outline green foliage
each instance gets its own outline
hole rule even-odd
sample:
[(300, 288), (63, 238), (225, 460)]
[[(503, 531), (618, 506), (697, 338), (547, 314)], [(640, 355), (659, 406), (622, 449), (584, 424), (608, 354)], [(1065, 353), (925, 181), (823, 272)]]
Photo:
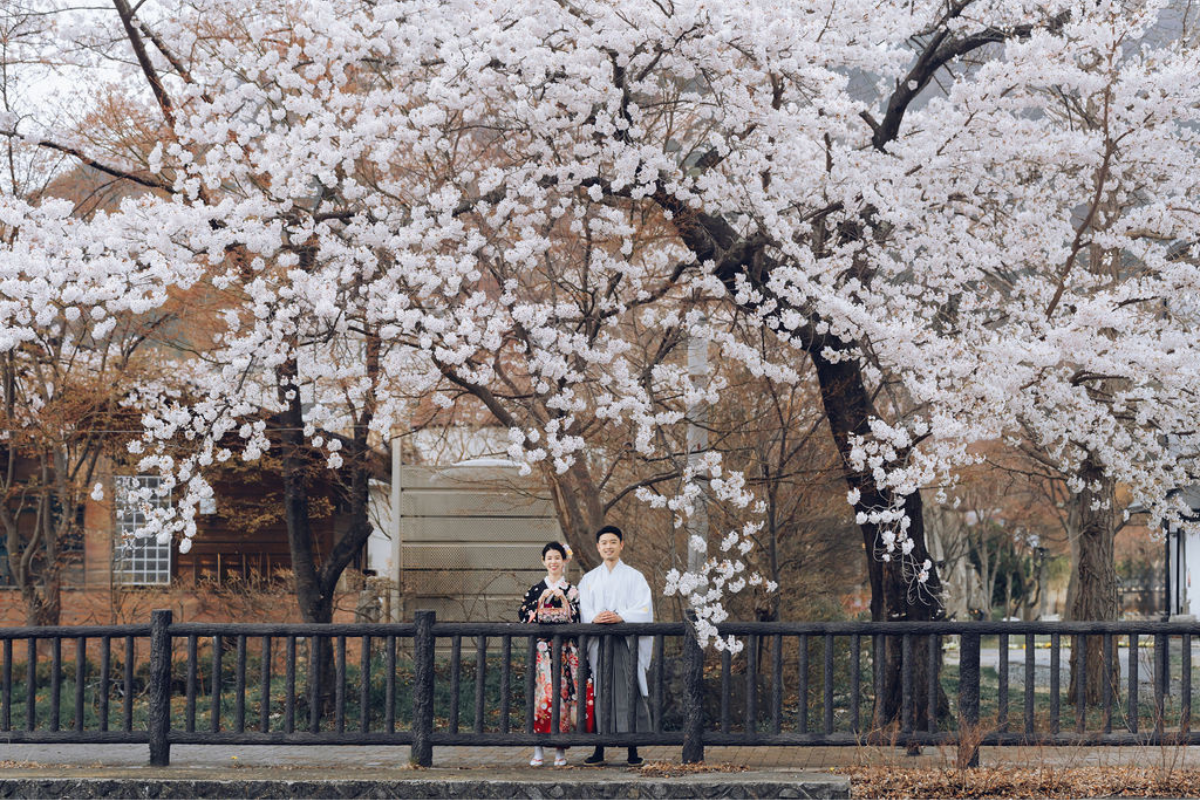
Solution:
[[(453, 676), (458, 675), (458, 727), (463, 732), (475, 729), (476, 686), (482, 686), (484, 716), (480, 724), (484, 732), (501, 732), (502, 663), (498, 652), (488, 652), (480, 678), (473, 647), (464, 642), (464, 657), (456, 670), (447, 653), (439, 652), (435, 665), (434, 719), (436, 731), (450, 731)], [(732, 733), (746, 730), (748, 689), (755, 687), (755, 722), (760, 733), (774, 730), (773, 639), (745, 641), (746, 650), (729, 659), (727, 710)], [(364, 706), (369, 712), (369, 731), (386, 731), (387, 669), (381, 642), (372, 650), (365, 706), (361, 692), (362, 668), (357, 652), (346, 658), (342, 722), (343, 730), (360, 731)], [(187, 730), (190, 715), (195, 731), (212, 729), (212, 655), (209, 647), (197, 655), (194, 706), (188, 714), (187, 660), (176, 657), (172, 666), (172, 729)], [(797, 637), (785, 637), (780, 668), (780, 731), (799, 731), (801, 674)], [(683, 728), (684, 671), (679, 642), (668, 639), (663, 664), (662, 730), (677, 731)], [(851, 639), (833, 637), (832, 684), (833, 730), (838, 733), (851, 733)], [(804, 699), (809, 733), (823, 730), (825, 686), (825, 637), (808, 636), (807, 690)], [(27, 662), (12, 663), (10, 687), (0, 694), (0, 718), (14, 731), (28, 728)], [(412, 719), (413, 662), (403, 649), (397, 656), (394, 683), (395, 730), (409, 729)], [(526, 729), (526, 654), (514, 647), (509, 671), (510, 731)], [(243, 711), (246, 730), (259, 730), (262, 706), (262, 658), (247, 652)], [(34, 702), (35, 730), (51, 731), (54, 686), (51, 662), (43, 656), (37, 663)], [(276, 652), (271, 665), (268, 695), (269, 730), (276, 732), (285, 730), (287, 681), (281, 652)], [(104, 683), (96, 661), (86, 660), (83, 690), (83, 729), (100, 730)], [(859, 730), (869, 730), (874, 702), (871, 637), (861, 637), (859, 644)], [(294, 675), (293, 730), (310, 731), (311, 714), (306, 647), (298, 647)], [(235, 730), (237, 668), (235, 652), (222, 653), (219, 721), (221, 730)], [(722, 715), (722, 658), (710, 652), (704, 674), (706, 719), (710, 730), (720, 730)], [(124, 729), (126, 693), (123, 662), (113, 657), (107, 681), (107, 726), (110, 731)], [(58, 686), (59, 730), (72, 729), (75, 721), (76, 667), (74, 659), (61, 661)], [(980, 713), (985, 728), (998, 724), (1000, 708), (1000, 673), (992, 666), (981, 669)], [(132, 730), (146, 730), (148, 706), (148, 664), (138, 663), (129, 690)], [(1023, 665), (1018, 661), (1010, 664), (1007, 719), (1009, 731), (1024, 730)], [(940, 684), (950, 703), (950, 715), (938, 723), (942, 730), (957, 729), (958, 664), (946, 662), (939, 671)], [(1051, 698), (1048, 686), (1034, 686), (1035, 729), (1050, 730)], [(1075, 728), (1075, 711), (1064, 674), (1060, 684), (1059, 726), (1064, 732)], [(329, 692), (321, 706), (320, 731), (337, 729), (338, 693)], [(1138, 713), (1141, 730), (1154, 728), (1154, 693), (1144, 685)], [(1178, 685), (1163, 700), (1168, 727), (1179, 715)], [(1113, 706), (1112, 725), (1116, 731), (1128, 725), (1124, 693)], [(1087, 730), (1102, 729), (1104, 709), (1087, 708)], [(748, 648), (758, 647), (756, 676), (747, 678)], [(1173, 646), (1171, 672), (1176, 679), (1181, 671), (1181, 653)], [(1064, 641), (1062, 664), (1068, 663), (1070, 650)], [(1150, 659), (1152, 650), (1146, 646), (1140, 655)], [(987, 638), (985, 648), (994, 648), (998, 642)]]

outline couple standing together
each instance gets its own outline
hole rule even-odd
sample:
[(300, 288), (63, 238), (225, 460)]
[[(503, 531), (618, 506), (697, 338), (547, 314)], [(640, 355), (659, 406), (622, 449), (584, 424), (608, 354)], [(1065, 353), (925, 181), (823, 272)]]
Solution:
[[(563, 545), (552, 541), (541, 550), (548, 576), (528, 591), (520, 609), (520, 621), (539, 623), (569, 623), (576, 622), (606, 624), (653, 622), (653, 606), (651, 590), (643, 574), (620, 560), (624, 544), (622, 530), (609, 524), (596, 532), (596, 546), (603, 563), (585, 575), (577, 588), (572, 586), (564, 578), (570, 551)], [(640, 637), (631, 653), (631, 638), (617, 637), (613, 644), (612, 685), (613, 731), (627, 732), (630, 707), (637, 706), (637, 724), (635, 730), (649, 730), (647, 670), (650, 661), (652, 641), (649, 637)], [(573, 639), (563, 641), (560, 693), (560, 732), (575, 731), (580, 693), (576, 685), (579, 656)], [(552, 658), (548, 641), (542, 640), (538, 645), (535, 679), (535, 733), (551, 733)], [(599, 667), (600, 637), (591, 637), (588, 648), (589, 669), (594, 676)], [(636, 663), (640, 695), (630, 698), (628, 682), (620, 677), (626, 675), (632, 660)], [(605, 764), (604, 747), (597, 747), (584, 763), (590, 765)], [(607, 683), (595, 680), (595, 701), (601, 706), (609, 699), (602, 695)], [(638, 767), (643, 763), (635, 747), (629, 747), (627, 764)], [(531, 766), (542, 766), (544, 757), (543, 747), (537, 746), (530, 762)], [(566, 765), (565, 748), (556, 748), (554, 765)]]

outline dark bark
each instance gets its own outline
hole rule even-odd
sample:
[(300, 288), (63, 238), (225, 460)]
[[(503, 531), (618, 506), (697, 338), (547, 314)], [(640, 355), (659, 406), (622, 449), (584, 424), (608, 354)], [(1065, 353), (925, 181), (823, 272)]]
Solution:
[[(317, 553), (310, 514), (307, 482), (314, 454), (303, 433), (305, 426), (300, 387), (301, 382), (295, 358), (290, 358), (277, 369), (280, 400), (284, 409), (281, 415), (282, 469), (286, 524), (295, 585), (294, 590), (303, 621), (313, 623), (332, 623), (334, 596), (343, 573), (362, 551), (372, 531), (370, 516), (370, 480), (373, 474), (373, 452), (369, 443), (369, 432), (377, 407), (374, 391), (380, 372), (380, 340), (368, 331), (365, 343), (365, 367), (371, 386), (356, 412), (352, 435), (344, 445), (343, 465), (340, 474), (350, 507), (350, 524), (335, 539), (328, 553)], [(317, 650), (323, 705), (328, 706), (332, 702), (334, 687), (332, 641), (322, 637)], [(302, 260), (311, 259), (311, 252), (302, 250)]]
[[(44, 451), (39, 456), (38, 479), (20, 490), (15, 510), (5, 505), (0, 515), (4, 526), (10, 572), (13, 583), (19, 591), (25, 611), (25, 624), (31, 626), (58, 626), (61, 621), (61, 597), (62, 587), (60, 570), (59, 537), (72, 533), (77, 504), (58, 494), (48, 482), (54, 477), (51, 453)], [(20, 524), (22, 510), (33, 510), (35, 518), (32, 529), (23, 534)], [(9, 450), (6, 494), (13, 491), (10, 478), (16, 467), (14, 452)], [(52, 511), (52, 502), (56, 498), (64, 510), (56, 516)]]
[[(309, 450), (304, 440), (304, 422), (296, 361), (290, 357), (277, 370), (280, 397), (285, 407), (280, 416), (280, 434), (282, 458), (282, 476), (286, 526), (292, 565), (295, 594), (303, 621), (311, 623), (326, 623), (332, 621), (332, 594), (324, 592), (318, 571), (309, 506), (306, 475), (309, 464)], [(292, 395), (290, 400), (286, 396), (290, 390)]]
[(44, 575), (38, 583), (25, 582), (20, 588), (22, 599), (26, 608), (25, 624), (29, 626), (58, 626), (61, 621), (61, 581), (55, 569)]
[(372, 332), (368, 330), (365, 343), (365, 368), (370, 387), (363, 398), (361, 407), (356, 410), (352, 436), (347, 446), (341, 475), (347, 483), (351, 514), (350, 526), (336, 539), (321, 569), (320, 580), (323, 592), (332, 597), (343, 572), (362, 551), (372, 531), (369, 511), (370, 495), (370, 479), (374, 473), (373, 462), (374, 454), (369, 443), (370, 427), (374, 420), (377, 404), (375, 393), (380, 373), (380, 339)]
[[(771, 271), (777, 264), (762, 233), (741, 234), (726, 218), (696, 210), (660, 185), (652, 197), (671, 217), (675, 230), (699, 263), (712, 262), (714, 274), (727, 286), (731, 297), (737, 297), (743, 280), (759, 292), (759, 297), (739, 302), (744, 311), (756, 315), (765, 303), (778, 310), (793, 308), (785, 299), (775, 296), (769, 287)], [(849, 353), (858, 345), (817, 334), (819, 320), (807, 308), (795, 308), (808, 321), (790, 335), (792, 341), (803, 345), (817, 369), (824, 406), (844, 465), (847, 484), (860, 492), (860, 508), (887, 508), (896, 500), (878, 487), (870, 474), (854, 470), (848, 460), (853, 435), (869, 436), (868, 422), (873, 412), (859, 361), (851, 356), (836, 363), (824, 359), (825, 347)], [(884, 118), (878, 122), (866, 111), (862, 116), (872, 130), (872, 146), (883, 153), (899, 137), (908, 109), (941, 68), (988, 45), (1031, 35), (1035, 26), (1025, 25), (1006, 30), (987, 28), (974, 32), (955, 30), (955, 23), (970, 3), (961, 3), (946, 11), (924, 40), (906, 77), (898, 82), (887, 102)], [(872, 589), (872, 618), (922, 620), (940, 617), (940, 582), (935, 565), (930, 571), (925, 599), (912, 591), (912, 578), (898, 561), (884, 562), (874, 557), (881, 531), (870, 522), (861, 525)], [(885, 227), (872, 224), (873, 208), (865, 206), (836, 225), (832, 215), (846, 211), (840, 201), (810, 215), (814, 230), (808, 243), (817, 257), (824, 257), (833, 239), (841, 246), (855, 244), (860, 250), (850, 276), (868, 286), (871, 282), (870, 249), (887, 247)], [(920, 564), (928, 557), (920, 493), (901, 498), (911, 525), (907, 532), (915, 544), (909, 561)], [(1060, 28), (1068, 18), (1065, 13), (1044, 22), (1049, 29)], [(708, 162), (707, 157), (701, 160), (706, 168), (721, 163), (719, 156)]]
[[(1114, 515), (1114, 481), (1106, 476), (1100, 464), (1090, 455), (1083, 460), (1079, 476), (1084, 483), (1084, 489), (1073, 498), (1078, 507), (1080, 525), (1077, 539), (1076, 558), (1072, 568), (1076, 591), (1068, 611), (1068, 619), (1075, 621), (1109, 621), (1118, 619), (1117, 579), (1114, 564), (1114, 542), (1116, 526)], [(1114, 657), (1112, 673), (1105, 677), (1102, 636), (1087, 637), (1087, 653), (1086, 696), (1088, 704), (1099, 704), (1103, 697), (1103, 683), (1106, 679), (1116, 685), (1118, 662)], [(1069, 697), (1073, 703), (1078, 696), (1079, 665), (1078, 660), (1080, 648), (1076, 646), (1071, 649)]]
[[(310, 467), (310, 451), (304, 439), (304, 424), (296, 359), (290, 358), (276, 369), (280, 396), (285, 408), (280, 417), (280, 437), (282, 441), (282, 474), (286, 527), (291, 557), (295, 595), (303, 621), (307, 623), (332, 623), (333, 591), (327, 590), (318, 566), (308, 499), (307, 474)], [(333, 672), (332, 642), (327, 638), (320, 638), (316, 649), (322, 694), (322, 707), (332, 702)], [(286, 398), (290, 389), (291, 399)]]
[(21, 593), (26, 609), (26, 626), (58, 626), (61, 621), (61, 581), (56, 568), (44, 574), (39, 584), (26, 583), (21, 588)]
[[(780, 584), (780, 576), (778, 550), (779, 531), (778, 518), (778, 496), (779, 484), (778, 479), (772, 481), (770, 467), (764, 463), (763, 470), (765, 484), (766, 482), (767, 504), (768, 561), (771, 581), (778, 585)], [(780, 612), (780, 595), (778, 591), (770, 594), (768, 613), (769, 620), (774, 621), (779, 620)], [(784, 436), (786, 442), (786, 430)], [(783, 449), (781, 444), (781, 454)]]
[[(376, 409), (374, 391), (368, 391), (360, 408), (356, 410), (352, 436), (345, 445), (344, 466), (339, 475), (344, 481), (351, 511), (350, 526), (337, 537), (328, 553), (317, 553), (310, 514), (307, 483), (315, 455), (304, 434), (305, 422), (301, 397), (301, 383), (296, 359), (293, 355), (276, 369), (279, 400), (283, 409), (280, 415), (280, 431), (285, 518), (295, 584), (295, 595), (304, 622), (327, 623), (332, 621), (334, 594), (342, 574), (362, 550), (372, 530), (369, 515), (369, 483), (372, 473), (372, 452), (367, 438)], [(368, 331), (365, 338), (365, 368), (373, 388), (379, 376), (380, 362), (379, 338)], [(314, 253), (310, 247), (299, 249), (302, 268), (311, 268)]]
[[(370, 427), (374, 419), (377, 407), (375, 391), (380, 373), (380, 339), (370, 330), (365, 337), (365, 367), (370, 386), (355, 417), (352, 437), (346, 448), (341, 474), (348, 484), (351, 524), (335, 541), (320, 570), (320, 584), (324, 595), (332, 598), (343, 573), (362, 552), (373, 530), (370, 518), (370, 481), (374, 471), (373, 463), (374, 453), (369, 443)], [(331, 639), (322, 639), (322, 646), (319, 651), (322, 686), (326, 688), (322, 697), (327, 711), (331, 709), (334, 693), (334, 680)]]
[[(883, 531), (869, 521), (860, 525), (872, 592), (872, 620), (929, 620), (941, 617), (941, 585), (935, 564), (930, 568), (927, 582), (921, 587), (909, 565), (921, 565), (929, 556), (925, 538), (921, 496), (918, 491), (899, 499), (877, 485), (871, 474), (854, 469), (849, 458), (854, 436), (870, 436), (868, 422), (874, 413), (859, 360), (853, 356), (834, 362), (824, 357), (826, 347), (850, 354), (858, 342), (845, 342), (815, 333), (821, 326), (809, 309), (797, 308), (808, 321), (788, 337), (805, 348), (817, 370), (823, 403), (843, 464), (846, 484), (859, 493), (859, 510), (890, 508), (898, 501), (910, 520), (907, 532), (914, 546), (907, 559), (883, 560), (878, 552)], [(739, 302), (744, 311), (756, 315), (765, 303), (779, 310), (792, 307), (769, 289), (771, 270), (778, 264), (769, 253), (767, 240), (762, 234), (741, 235), (725, 218), (695, 210), (660, 186), (652, 198), (671, 215), (676, 231), (699, 263), (712, 262), (715, 275), (725, 284), (731, 297), (747, 296), (738, 292), (743, 280), (758, 291), (759, 297)], [(899, 135), (910, 104), (945, 65), (984, 46), (1010, 38), (1030, 35), (1030, 25), (1004, 32), (992, 29), (965, 35), (954, 33), (949, 22), (966, 7), (965, 3), (948, 14), (926, 40), (905, 80), (898, 81), (882, 122), (863, 114), (873, 133), (872, 146), (883, 152)], [(823, 256), (834, 239), (841, 247), (852, 243), (860, 249), (851, 277), (868, 286), (872, 279), (869, 250), (887, 246), (885, 227), (871, 224), (874, 211), (869, 205), (835, 225), (831, 216), (844, 210), (843, 204), (835, 203), (813, 215), (813, 232), (809, 245), (818, 257)], [(888, 637), (885, 685), (876, 714), (877, 723), (896, 720), (900, 705), (900, 644), (896, 637)], [(927, 719), (929, 669), (935, 669), (924, 648), (917, 648), (915, 688), (919, 726)], [(944, 696), (938, 697), (939, 712), (949, 706)], [(1049, 21), (1050, 26), (1060, 26), (1066, 16)]]
[(703, 736), (704, 730), (704, 653), (696, 637), (694, 612), (689, 611), (684, 644), (684, 693), (691, 700), (686, 705), (682, 759), (685, 764), (704, 762)]
[[(883, 559), (881, 527), (869, 521), (860, 524), (871, 588), (871, 614), (874, 621), (906, 620), (917, 621), (938, 619), (942, 616), (940, 576), (934, 563), (924, 585), (917, 583), (917, 571), (910, 567), (930, 559), (925, 539), (922, 500), (919, 491), (899, 498), (877, 484), (871, 473), (853, 468), (850, 457), (855, 437), (871, 437), (869, 422), (875, 414), (859, 359), (853, 355), (835, 361), (825, 358), (826, 347), (841, 352), (853, 351), (853, 344), (813, 333), (819, 327), (810, 319), (809, 324), (792, 333), (793, 342), (803, 345), (817, 372), (824, 409), (842, 462), (846, 484), (859, 493), (858, 511), (889, 509), (898, 503), (910, 519), (907, 535), (913, 542), (913, 550), (901, 560), (899, 548), (889, 562)], [(782, 308), (788, 304), (771, 293), (767, 285), (773, 262), (760, 242), (739, 237), (730, 224), (719, 217), (694, 212), (676, 198), (660, 190), (655, 199), (672, 214), (677, 232), (701, 261), (712, 260), (717, 264), (715, 273), (729, 288), (731, 297), (738, 297), (738, 283), (746, 279), (760, 294), (760, 298), (741, 303), (747, 313), (758, 313), (760, 303), (767, 302)], [(901, 702), (900, 640), (888, 636), (884, 685), (875, 716), (877, 723), (886, 724), (898, 718)], [(928, 722), (928, 672), (938, 666), (929, 662), (926, 648), (916, 648), (914, 683), (918, 727)], [(844, 239), (861, 237), (860, 226), (846, 225), (835, 234)], [(938, 714), (948, 708), (948, 702), (939, 688)]]
[[(891, 507), (894, 501), (901, 500), (910, 522), (907, 534), (913, 543), (912, 553), (900, 559), (900, 548), (885, 562), (881, 542), (882, 528), (869, 521), (860, 524), (871, 588), (871, 615), (873, 621), (924, 621), (940, 619), (942, 615), (941, 596), (942, 589), (936, 563), (930, 567), (927, 581), (921, 586), (911, 565), (922, 565), (930, 557), (925, 539), (922, 499), (919, 491), (900, 499), (880, 489), (870, 473), (854, 469), (849, 459), (854, 437), (870, 435), (869, 424), (873, 411), (859, 364), (855, 360), (829, 361), (815, 347), (810, 353), (816, 370), (824, 407), (843, 466), (847, 486), (860, 494), (856, 510), (866, 511)], [(898, 719), (901, 705), (901, 641), (899, 637), (887, 637), (884, 689), (875, 712), (876, 725), (882, 725)], [(928, 678), (930, 669), (937, 669), (939, 659), (930, 664), (927, 647), (914, 647), (915, 670), (913, 684), (917, 727), (923, 727), (928, 721)], [(950, 706), (941, 691), (936, 701), (940, 714)]]

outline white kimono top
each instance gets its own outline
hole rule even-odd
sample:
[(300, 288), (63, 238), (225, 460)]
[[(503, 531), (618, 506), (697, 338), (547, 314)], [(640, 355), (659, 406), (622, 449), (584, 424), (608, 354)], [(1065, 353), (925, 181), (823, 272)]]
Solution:
[[(586, 574), (579, 583), (581, 622), (591, 624), (599, 613), (606, 610), (616, 612), (626, 623), (644, 623), (653, 622), (653, 603), (651, 589), (642, 573), (619, 560), (611, 571), (603, 563)], [(639, 637), (637, 669), (640, 689), (643, 696), (648, 696), (647, 670), (652, 657), (653, 637)], [(590, 664), (594, 670), (599, 662), (599, 638), (592, 638), (588, 644)]]

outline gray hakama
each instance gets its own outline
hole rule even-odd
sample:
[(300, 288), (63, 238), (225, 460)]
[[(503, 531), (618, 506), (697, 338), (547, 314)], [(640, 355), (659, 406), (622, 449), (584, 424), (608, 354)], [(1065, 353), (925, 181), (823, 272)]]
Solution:
[[(629, 725), (630, 706), (636, 703), (636, 726), (632, 732), (650, 732), (652, 728), (647, 700), (641, 693), (635, 680), (635, 693), (631, 698), (629, 683), (629, 673), (637, 652), (636, 638), (632, 637), (612, 637), (612, 662), (605, 680), (596, 682), (595, 689), (595, 707), (600, 732), (631, 732)], [(612, 686), (612, 707), (605, 704), (605, 690)], [(601, 665), (593, 661), (589, 666), (597, 673)], [(631, 656), (631, 644), (634, 648)]]

